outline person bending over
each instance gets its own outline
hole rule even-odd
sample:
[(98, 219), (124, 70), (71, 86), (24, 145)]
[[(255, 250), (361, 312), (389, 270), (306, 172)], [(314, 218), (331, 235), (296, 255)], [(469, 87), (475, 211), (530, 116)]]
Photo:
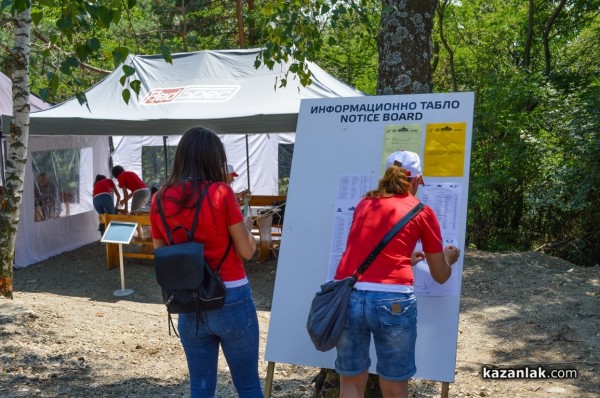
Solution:
[(122, 166), (117, 165), (112, 168), (112, 176), (118, 180), (119, 186), (123, 192), (123, 199), (118, 202), (118, 207), (122, 206), (127, 213), (127, 206), (130, 199), (131, 199), (131, 206), (130, 211), (132, 212), (146, 206), (150, 198), (150, 191), (147, 186), (137, 174), (131, 171), (125, 171)]
[[(115, 206), (113, 196), (113, 192), (116, 196), (118, 204), (120, 200), (120, 195), (112, 179), (108, 179), (105, 175), (97, 174), (93, 187), (93, 205), (98, 214), (115, 214)], [(104, 224), (100, 224), (98, 229), (102, 235), (104, 234), (105, 226)]]
[[(390, 242), (376, 258), (364, 274), (359, 277), (349, 303), (349, 320), (336, 347), (337, 354), (335, 368), (340, 377), (340, 398), (363, 398), (371, 362), (369, 355), (370, 340), (372, 335), (375, 344), (379, 382), (384, 397), (404, 398), (408, 396), (408, 380), (416, 373), (415, 358), (416, 326), (416, 299), (414, 294), (412, 265), (425, 257), (434, 280), (442, 284), (451, 277), (451, 264), (456, 262), (460, 254), (459, 249), (453, 246), (443, 247), (439, 222), (432, 209), (426, 205)], [(369, 191), (356, 207), (347, 241), (347, 245), (336, 271), (335, 280), (341, 280), (352, 275), (375, 246), (392, 227), (420, 201), (415, 196), (419, 185), (423, 182), (418, 154), (407, 151), (398, 151), (389, 156), (386, 161), (386, 170), (376, 189)], [(424, 252), (415, 252), (415, 246), (421, 240)]]

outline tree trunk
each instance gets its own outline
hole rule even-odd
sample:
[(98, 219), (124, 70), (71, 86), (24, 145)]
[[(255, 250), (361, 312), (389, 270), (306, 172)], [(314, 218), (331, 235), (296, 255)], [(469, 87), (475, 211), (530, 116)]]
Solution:
[(240, 48), (245, 48), (246, 46), (245, 34), (244, 30), (243, 11), (243, 7), (242, 0), (236, 0), (236, 15), (238, 30), (239, 42)]
[(29, 57), (30, 45), (31, 9), (27, 9), (17, 13), (15, 17), (15, 27), (14, 48), (12, 54), (13, 73), (12, 78), (13, 104), (13, 120), (10, 126), (10, 135), (7, 139), (9, 146), (7, 161), (7, 171), (4, 192), (6, 201), (0, 213), (0, 295), (12, 299), (13, 289), (12, 279), (13, 275), (14, 252), (21, 200), (23, 192), (23, 183), (26, 161), (29, 126)]
[(545, 65), (545, 75), (549, 77), (551, 70), (551, 55), (550, 48), (549, 44), (550, 40), (549, 38), (551, 30), (558, 16), (564, 7), (567, 0), (561, 0), (560, 2), (554, 10), (552, 14), (547, 21), (543, 33), (543, 42)]
[(431, 41), (434, 13), (438, 0), (383, 0), (382, 11), (378, 41), (379, 61), (377, 95), (428, 93), (432, 92), (431, 60), (433, 55)]
[(525, 69), (529, 69), (531, 62), (531, 51), (533, 39), (534, 27), (535, 19), (534, 21), (535, 4), (535, 0), (529, 0), (528, 12), (528, 16), (527, 33), (525, 43), (523, 61), (523, 66)]

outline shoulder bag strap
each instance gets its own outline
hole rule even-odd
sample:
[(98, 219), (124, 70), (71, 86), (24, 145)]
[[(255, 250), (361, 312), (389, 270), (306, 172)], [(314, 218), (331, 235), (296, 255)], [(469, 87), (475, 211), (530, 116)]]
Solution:
[(415, 216), (424, 208), (423, 202), (420, 202), (412, 209), (389, 231), (375, 247), (367, 257), (358, 269), (354, 272), (353, 276), (357, 279), (360, 275), (364, 273), (377, 256), (383, 249), (400, 230)]

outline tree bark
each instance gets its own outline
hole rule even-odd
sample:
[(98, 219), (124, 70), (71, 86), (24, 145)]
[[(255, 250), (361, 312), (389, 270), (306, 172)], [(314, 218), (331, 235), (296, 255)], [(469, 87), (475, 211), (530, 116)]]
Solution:
[(529, 0), (528, 13), (528, 20), (527, 33), (525, 43), (523, 59), (523, 66), (525, 69), (529, 69), (531, 61), (531, 51), (533, 39), (534, 25), (535, 0)]
[(5, 202), (0, 213), (0, 295), (12, 299), (13, 293), (13, 287), (12, 280), (16, 234), (19, 218), (19, 212), (23, 191), (23, 182), (25, 170), (29, 129), (29, 57), (30, 43), (31, 9), (27, 9), (17, 13), (15, 17), (15, 27), (14, 48), (11, 55), (13, 68), (12, 80), (13, 102), (13, 120), (10, 126), (10, 135), (7, 139), (9, 146), (6, 165), (7, 169), (6, 180), (4, 188)]
[(246, 46), (245, 34), (244, 30), (243, 11), (243, 7), (242, 0), (236, 0), (236, 16), (238, 29), (239, 41), (240, 48), (245, 48)]
[(561, 0), (546, 23), (543, 33), (543, 42), (545, 65), (545, 76), (549, 76), (551, 71), (551, 54), (549, 44), (549, 38), (550, 32), (558, 16), (564, 7), (567, 0)]
[(433, 21), (437, 0), (383, 0), (380, 28), (378, 39), (379, 63), (378, 76), (377, 95), (428, 93), (432, 92), (432, 85), (431, 62), (433, 54), (431, 40)]

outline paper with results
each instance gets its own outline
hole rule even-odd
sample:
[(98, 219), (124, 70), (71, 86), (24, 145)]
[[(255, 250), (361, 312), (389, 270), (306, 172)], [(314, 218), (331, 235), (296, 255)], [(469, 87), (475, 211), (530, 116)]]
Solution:
[[(439, 183), (435, 184), (427, 184), (419, 189), (418, 195), (421, 201), (433, 209), (440, 223), (442, 238), (444, 246), (451, 245), (460, 247), (457, 240), (458, 232), (458, 216), (460, 212), (461, 195), (462, 185), (458, 183)], [(414, 279), (415, 277), (414, 287), (416, 295), (427, 296), (457, 296), (460, 290), (459, 281), (459, 272), (454, 272), (448, 281), (443, 284), (436, 283), (431, 276), (426, 261), (422, 261), (413, 267)], [(420, 241), (416, 249), (421, 250)]]
[(347, 239), (352, 221), (355, 207), (364, 195), (370, 190), (375, 189), (377, 182), (377, 177), (371, 174), (348, 174), (338, 176), (338, 186), (334, 209), (333, 228), (329, 265), (328, 266), (328, 280), (332, 280), (343, 252), (345, 251)]

